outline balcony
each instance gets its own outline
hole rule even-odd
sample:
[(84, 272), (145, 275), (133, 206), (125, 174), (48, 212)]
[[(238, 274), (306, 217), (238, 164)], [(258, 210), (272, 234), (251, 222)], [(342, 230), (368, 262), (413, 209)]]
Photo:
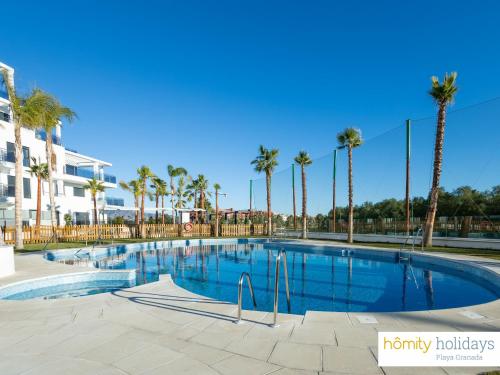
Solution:
[[(35, 135), (36, 138), (43, 141), (46, 141), (47, 137), (47, 135), (45, 131), (43, 130), (36, 130)], [(52, 140), (53, 144), (59, 145), (63, 144), (61, 142), (61, 138), (56, 136), (57, 135), (52, 135)]]
[(107, 197), (105, 198), (107, 206), (108, 205), (124, 207), (124, 199), (120, 198)]
[[(112, 175), (106, 174), (104, 174), (102, 181), (113, 184), (116, 184), (116, 177)], [(100, 178), (99, 178), (100, 180), (102, 179)]]
[(0, 198), (4, 198), (3, 199), (10, 197), (15, 197), (15, 186), (11, 185), (3, 184), (5, 183), (0, 183)]
[(64, 168), (64, 173), (69, 175), (82, 177), (84, 178), (91, 179), (95, 177), (94, 172), (92, 169), (86, 168), (80, 168), (72, 165), (66, 164)]
[[(0, 162), (8, 162), (15, 163), (15, 152), (13, 151), (8, 150), (4, 149), (0, 149)], [(30, 163), (29, 152), (24, 151), (25, 147), (23, 147), (23, 166), (26, 167), (30, 167)]]
[(10, 122), (10, 115), (8, 113), (2, 112), (0, 110), (0, 121)]

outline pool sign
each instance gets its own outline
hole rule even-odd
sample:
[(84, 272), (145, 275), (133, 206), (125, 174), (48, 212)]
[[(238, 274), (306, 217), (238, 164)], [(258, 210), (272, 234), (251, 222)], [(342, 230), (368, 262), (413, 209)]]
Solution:
[(378, 332), (378, 365), (387, 367), (394, 366), (410, 367), (421, 366), (456, 366), (460, 367), (471, 366), (500, 366), (500, 332)]

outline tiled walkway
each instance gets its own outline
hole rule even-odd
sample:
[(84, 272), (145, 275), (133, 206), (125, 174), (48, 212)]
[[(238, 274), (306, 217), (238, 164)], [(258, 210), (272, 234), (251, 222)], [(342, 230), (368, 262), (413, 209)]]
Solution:
[[(487, 370), (467, 368), (378, 368), (376, 358), (377, 331), (500, 331), (500, 301), (468, 308), (408, 313), (387, 313), (379, 314), (308, 312), (305, 316), (280, 314), (278, 328), (269, 328), (273, 314), (256, 311), (244, 311), (245, 324), (234, 324), (237, 306), (198, 296), (178, 287), (166, 275), (161, 281), (110, 294), (103, 294), (78, 298), (41, 301), (0, 301), (0, 374), (232, 374), (390, 374), (474, 374)], [(76, 272), (78, 268), (46, 262), (38, 255), (23, 255), (16, 258), (18, 273), (13, 277), (0, 280), (0, 284), (57, 273)], [(487, 265), (493, 269), (498, 268), (494, 262)]]

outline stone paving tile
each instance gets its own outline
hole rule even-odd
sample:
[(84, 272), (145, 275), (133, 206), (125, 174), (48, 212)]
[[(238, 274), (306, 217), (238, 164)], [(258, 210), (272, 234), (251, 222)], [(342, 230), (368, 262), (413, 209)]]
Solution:
[(452, 375), (462, 375), (481, 374), (489, 372), (500, 371), (500, 367), (492, 368), (494, 367), (481, 367), (475, 368), (477, 367), (444, 367), (443, 370), (445, 374)]
[(245, 336), (246, 338), (261, 339), (285, 339), (289, 338), (292, 332), (295, 327), (295, 323), (291, 322), (280, 323), (279, 327), (273, 328), (268, 325), (262, 324), (254, 324)]
[(303, 319), (304, 323), (314, 322), (329, 323), (333, 323), (336, 325), (348, 325), (348, 326), (352, 325), (351, 321), (347, 313), (337, 312), (310, 311), (307, 311)]
[(219, 373), (205, 364), (199, 361), (193, 359), (187, 358), (181, 358), (165, 365), (162, 365), (154, 369), (141, 373), (141, 375), (176, 375), (180, 374), (189, 375), (218, 375)]
[(374, 328), (371, 325), (366, 327), (365, 326), (357, 327), (347, 327), (343, 326), (335, 328), (336, 339), (339, 346), (365, 348), (371, 345), (376, 345), (378, 336), (378, 334)]
[(117, 361), (113, 362), (114, 366), (130, 374), (137, 374), (154, 369), (158, 367), (183, 357), (185, 355), (159, 345), (153, 345), (140, 350)]
[(59, 358), (51, 356), (45, 355), (22, 355), (0, 355), (0, 374), (5, 375), (17, 375), (37, 367), (41, 366), (50, 362), (56, 362)]
[(106, 364), (79, 359), (71, 358), (59, 358), (58, 360), (44, 364), (22, 374), (25, 375), (69, 375), (67, 374), (76, 375), (90, 374), (103, 375), (127, 375), (123, 371)]
[(237, 355), (228, 358), (213, 365), (212, 367), (222, 375), (260, 375), (269, 374), (280, 369), (280, 367), (274, 365), (263, 361), (258, 360)]
[(269, 362), (285, 367), (299, 369), (317, 371), (321, 371), (323, 367), (322, 364), (322, 353), (321, 346), (317, 345), (300, 344), (291, 342), (279, 341), (275, 347), (269, 359)]
[(110, 364), (138, 351), (151, 346), (152, 344), (147, 342), (128, 338), (118, 337), (111, 341), (109, 341), (102, 345), (97, 346), (77, 356), (80, 358)]
[(248, 338), (244, 338), (233, 341), (226, 346), (225, 350), (233, 353), (242, 355), (264, 361), (268, 359), (275, 346), (277, 342), (276, 340), (256, 339)]
[(98, 346), (110, 341), (112, 339), (108, 337), (89, 335), (83, 335), (79, 334), (72, 337), (48, 348), (44, 352), (56, 353), (61, 356), (65, 356), (69, 357), (76, 356), (93, 348), (96, 346)]
[(289, 340), (294, 342), (306, 344), (336, 345), (337, 343), (334, 330), (330, 323), (306, 323), (302, 325), (296, 326), (291, 335)]
[(9, 353), (13, 354), (17, 353), (30, 354), (37, 354), (46, 353), (50, 351), (52, 347), (53, 347), (72, 338), (72, 335), (69, 333), (64, 333), (56, 332), (52, 334), (36, 334), (25, 339), (13, 345), (3, 348), (2, 351), (4, 353)]
[(212, 365), (216, 363), (233, 355), (233, 354), (226, 351), (207, 346), (194, 343), (191, 343), (179, 350), (188, 356), (204, 363), (208, 365)]
[(213, 332), (204, 332), (204, 331), (190, 338), (189, 341), (200, 344), (209, 346), (220, 349), (224, 349), (229, 343), (236, 338), (232, 335), (225, 333), (217, 332), (219, 333)]
[(361, 374), (365, 375), (372, 374), (382, 374), (381, 370), (378, 366), (376, 361), (371, 352), (367, 347), (366, 349), (347, 347), (341, 347), (325, 346), (323, 349), (323, 367), (325, 371), (327, 371), (350, 374)]

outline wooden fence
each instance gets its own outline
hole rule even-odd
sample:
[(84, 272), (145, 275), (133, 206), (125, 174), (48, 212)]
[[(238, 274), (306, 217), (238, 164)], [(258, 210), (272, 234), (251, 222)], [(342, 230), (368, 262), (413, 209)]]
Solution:
[[(23, 227), (23, 243), (30, 244), (44, 243), (53, 241), (64, 242), (91, 242), (100, 239), (113, 239), (117, 240), (122, 239), (133, 239), (138, 238), (151, 239), (189, 237), (210, 237), (215, 233), (213, 224), (193, 224), (192, 229), (188, 232), (182, 224), (163, 224), (127, 225), (122, 225), (77, 225), (52, 227), (50, 226), (40, 226), (39, 228), (32, 226)], [(238, 236), (265, 235), (265, 230), (264, 225), (260, 224), (256, 224), (252, 225), (248, 224), (222, 224), (219, 231), (220, 236), (233, 237)], [(5, 227), (3, 231), (4, 242), (8, 244), (14, 244), (15, 240), (15, 228), (11, 227)]]

